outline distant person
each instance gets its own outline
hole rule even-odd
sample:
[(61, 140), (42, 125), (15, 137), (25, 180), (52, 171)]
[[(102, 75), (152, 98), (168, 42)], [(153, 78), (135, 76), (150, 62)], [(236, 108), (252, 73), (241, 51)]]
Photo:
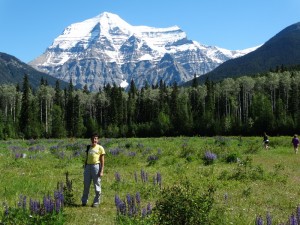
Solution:
[(105, 152), (104, 148), (100, 145), (98, 144), (99, 138), (98, 134), (94, 133), (91, 137), (91, 145), (87, 146), (86, 154), (86, 158), (84, 172), (84, 188), (82, 198), (82, 206), (86, 206), (87, 205), (90, 187), (91, 182), (93, 181), (94, 188), (95, 192), (95, 195), (92, 206), (94, 207), (98, 207), (100, 203), (101, 187), (101, 179), (103, 175), (104, 169), (104, 158)]
[(299, 140), (296, 134), (295, 134), (292, 140), (292, 145), (293, 143), (294, 150), (297, 155), (298, 152)]
[(268, 149), (269, 147), (269, 138), (267, 134), (265, 133), (267, 132), (264, 132), (263, 141), (265, 149)]

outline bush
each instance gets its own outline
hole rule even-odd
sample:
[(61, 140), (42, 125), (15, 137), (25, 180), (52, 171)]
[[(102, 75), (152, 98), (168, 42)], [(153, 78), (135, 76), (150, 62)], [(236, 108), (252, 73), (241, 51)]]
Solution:
[(236, 163), (238, 161), (239, 155), (238, 153), (234, 152), (235, 153), (231, 153), (226, 156), (225, 161), (228, 163)]
[(205, 152), (205, 153), (203, 157), (203, 160), (205, 165), (210, 165), (214, 163), (217, 158), (217, 155), (209, 151)]
[(213, 206), (214, 200), (214, 196), (215, 188), (209, 188), (207, 192), (208, 193), (200, 194), (198, 190), (194, 187), (187, 181), (181, 185), (177, 185), (167, 188), (163, 190), (160, 197), (156, 203), (154, 210), (153, 208), (154, 218), (157, 224), (163, 225), (184, 224), (194, 225), (203, 224), (215, 224), (213, 219), (211, 217), (211, 211)]

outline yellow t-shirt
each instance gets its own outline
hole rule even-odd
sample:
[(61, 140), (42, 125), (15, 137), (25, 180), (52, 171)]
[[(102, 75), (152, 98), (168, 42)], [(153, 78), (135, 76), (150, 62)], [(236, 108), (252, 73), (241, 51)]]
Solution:
[(96, 164), (100, 163), (100, 156), (104, 154), (105, 154), (105, 150), (104, 149), (101, 145), (97, 144), (97, 145), (93, 147), (91, 146), (88, 152), (87, 157), (87, 164)]

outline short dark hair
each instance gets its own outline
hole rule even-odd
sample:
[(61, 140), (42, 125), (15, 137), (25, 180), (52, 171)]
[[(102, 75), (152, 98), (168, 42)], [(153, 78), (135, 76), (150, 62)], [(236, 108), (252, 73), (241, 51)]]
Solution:
[(98, 133), (94, 133), (91, 135), (91, 139), (96, 138), (94, 137), (98, 137), (99, 139), (99, 137)]

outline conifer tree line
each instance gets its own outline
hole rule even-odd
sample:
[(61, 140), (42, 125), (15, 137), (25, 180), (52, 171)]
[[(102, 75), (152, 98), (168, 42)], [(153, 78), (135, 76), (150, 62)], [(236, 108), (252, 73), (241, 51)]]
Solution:
[(132, 80), (127, 91), (120, 87), (108, 84), (97, 92), (89, 92), (87, 88), (76, 90), (70, 80), (69, 87), (62, 90), (57, 80), (55, 88), (48, 86), (47, 81), (42, 79), (39, 87), (33, 91), (25, 74), (22, 87), (8, 84), (0, 85), (0, 139), (13, 138), (53, 138), (76, 137), (88, 137), (91, 133), (96, 131), (105, 137), (143, 137), (176, 136), (183, 135), (190, 136), (199, 135), (203, 136), (224, 135), (260, 135), (264, 132), (273, 135), (292, 135), (299, 132), (300, 124), (300, 71), (284, 71), (280, 72), (270, 72), (263, 75), (251, 76), (245, 76), (237, 78), (227, 78), (219, 82), (213, 82), (208, 80), (203, 84), (198, 84), (195, 76), (191, 87), (180, 87), (175, 83), (171, 86), (166, 86), (163, 81), (151, 86), (146, 83), (143, 88), (137, 89)]

